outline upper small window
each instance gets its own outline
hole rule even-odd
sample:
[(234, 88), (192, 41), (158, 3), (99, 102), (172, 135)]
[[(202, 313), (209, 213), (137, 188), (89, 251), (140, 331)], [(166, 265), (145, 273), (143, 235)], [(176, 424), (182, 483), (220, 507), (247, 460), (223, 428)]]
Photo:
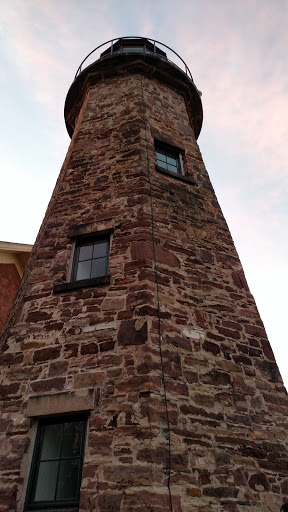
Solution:
[(180, 153), (177, 149), (163, 143), (155, 142), (155, 150), (157, 161), (157, 165), (162, 168), (175, 173), (182, 174), (181, 165), (181, 157)]
[(68, 509), (77, 507), (79, 503), (79, 499), (81, 480), (83, 460), (86, 417), (78, 416), (73, 417), (69, 416), (58, 419), (52, 419), (39, 421), (29, 483), (25, 511), (41, 510)]
[(73, 266), (71, 281), (75, 281), (84, 280), (106, 276), (108, 273), (109, 245), (109, 236), (104, 238), (99, 238), (86, 240), (80, 239), (76, 244)]

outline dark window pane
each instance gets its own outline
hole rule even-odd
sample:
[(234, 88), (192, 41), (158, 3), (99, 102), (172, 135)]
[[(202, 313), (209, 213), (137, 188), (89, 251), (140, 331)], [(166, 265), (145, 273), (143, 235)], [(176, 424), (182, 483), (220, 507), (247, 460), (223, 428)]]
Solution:
[(82, 437), (83, 426), (83, 422), (68, 422), (70, 423), (65, 423), (64, 428), (62, 447), (61, 454), (61, 458), (68, 457), (79, 456), (80, 452)]
[(177, 160), (174, 158), (167, 156), (167, 163), (175, 166), (177, 165)]
[(55, 459), (59, 458), (60, 454), (61, 442), (62, 432), (63, 428), (61, 424), (54, 424), (50, 425), (45, 425), (44, 436), (40, 460), (48, 460)]
[(86, 244), (88, 245), (84, 245), (79, 248), (79, 261), (88, 260), (88, 259), (92, 259), (93, 244)]
[(91, 260), (87, 260), (89, 261), (83, 261), (78, 263), (77, 273), (76, 276), (76, 280), (88, 279), (90, 278), (91, 264)]
[(166, 160), (164, 161), (158, 160), (157, 162), (160, 167), (168, 169), (167, 168), (167, 164)]
[(107, 241), (102, 241), (100, 242), (96, 242), (94, 243), (93, 258), (105, 257), (107, 253)]
[(157, 164), (161, 167), (175, 173), (181, 173), (180, 161), (179, 152), (169, 148), (170, 147), (155, 146), (155, 151), (157, 159)]
[(175, 166), (168, 164), (167, 167), (168, 170), (174, 172), (178, 173), (176, 172), (178, 172), (178, 168)]
[(51, 461), (49, 462), (41, 462), (40, 464), (38, 476), (36, 486), (35, 497), (35, 501), (43, 501), (43, 500), (47, 501), (54, 500), (55, 496), (57, 475), (59, 461)]
[(56, 499), (61, 500), (76, 499), (78, 495), (78, 487), (80, 468), (80, 459), (71, 459), (69, 460), (64, 460), (60, 461), (59, 474), (58, 484), (57, 491)]
[(123, 47), (123, 52), (139, 52), (144, 51), (144, 47), (143, 46), (135, 47), (130, 46), (132, 47), (127, 46), (129, 47)]
[(156, 155), (158, 160), (161, 161), (165, 161), (166, 159), (165, 155), (157, 151), (156, 150)]
[(92, 260), (92, 267), (91, 276), (92, 278), (97, 277), (99, 277), (107, 275), (107, 262), (106, 258), (98, 258), (100, 259)]

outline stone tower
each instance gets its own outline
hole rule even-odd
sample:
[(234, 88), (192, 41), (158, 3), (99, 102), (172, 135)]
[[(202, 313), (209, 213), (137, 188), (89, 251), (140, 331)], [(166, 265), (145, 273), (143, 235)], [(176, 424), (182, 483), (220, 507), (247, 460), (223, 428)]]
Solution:
[(236, 250), (207, 173), (196, 140), (202, 124), (202, 103), (188, 68), (180, 58), (180, 66), (168, 60), (166, 46), (146, 38), (123, 38), (112, 41), (95, 62), (78, 72), (66, 98), (65, 121), (72, 140), (3, 336), (1, 358), (1, 512), (23, 511), (168, 512), (275, 512), (288, 498), (287, 395), (252, 295), (249, 291)]

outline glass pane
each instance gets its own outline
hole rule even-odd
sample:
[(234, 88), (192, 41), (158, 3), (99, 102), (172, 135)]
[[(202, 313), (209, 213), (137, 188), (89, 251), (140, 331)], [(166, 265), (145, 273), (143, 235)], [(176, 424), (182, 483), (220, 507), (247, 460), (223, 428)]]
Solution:
[(44, 431), (44, 435), (42, 449), (41, 453), (40, 460), (46, 460), (55, 459), (59, 458), (60, 454), (61, 441), (63, 426), (60, 424), (54, 424), (50, 425), (46, 425)]
[(167, 169), (167, 165), (166, 161), (163, 161), (157, 160), (158, 165), (163, 168)]
[(79, 256), (78, 261), (89, 260), (87, 259), (92, 259), (93, 244), (86, 244), (88, 245), (84, 245), (79, 248)]
[(101, 259), (92, 260), (92, 266), (91, 277), (99, 277), (107, 275), (107, 259), (105, 258), (99, 258)]
[(64, 460), (60, 462), (58, 483), (56, 500), (61, 500), (76, 499), (78, 495), (80, 466), (80, 459), (71, 459), (69, 460)]
[(162, 161), (166, 161), (166, 157), (163, 153), (159, 153), (157, 150), (156, 153), (157, 160)]
[(176, 173), (178, 172), (178, 168), (175, 166), (168, 164), (167, 168), (168, 170)]
[(144, 51), (144, 47), (142, 46), (136, 47), (138, 46), (132, 47), (133, 46), (129, 47), (130, 46), (126, 47), (123, 47), (123, 52), (139, 52)]
[(82, 436), (83, 422), (68, 422), (70, 423), (65, 423), (64, 428), (62, 447), (61, 454), (61, 458), (67, 457), (80, 456), (81, 444)]
[(173, 165), (177, 166), (175, 165), (177, 165), (177, 160), (174, 158), (167, 156), (167, 163)]
[(93, 258), (105, 257), (107, 252), (107, 243), (109, 243), (105, 240), (106, 241), (96, 242), (94, 243)]
[(38, 476), (36, 486), (35, 497), (35, 501), (40, 501), (44, 500), (47, 501), (55, 499), (56, 483), (58, 466), (58, 461), (52, 461), (48, 462), (41, 462), (40, 464)]
[(91, 260), (87, 260), (89, 261), (83, 261), (78, 263), (77, 273), (76, 276), (76, 280), (88, 279), (90, 278), (91, 264)]

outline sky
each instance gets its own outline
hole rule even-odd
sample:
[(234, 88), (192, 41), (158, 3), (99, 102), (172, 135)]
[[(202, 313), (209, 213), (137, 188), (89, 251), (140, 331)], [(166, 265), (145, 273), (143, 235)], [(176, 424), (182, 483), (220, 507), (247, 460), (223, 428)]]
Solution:
[(0, 84), (1, 88), (0, 109), (1, 171), (0, 240), (33, 244), (70, 142), (64, 123), (63, 112), (65, 98), (79, 64), (91, 50), (109, 39), (131, 35), (148, 37), (161, 41), (179, 53), (190, 69), (197, 87), (201, 90), (204, 114), (203, 128), (198, 140), (204, 161), (239, 254), (251, 292), (254, 296), (287, 389), (288, 387), (288, 351), (286, 317), (288, 283), (287, 240), (288, 213), (287, 126), (288, 102), (288, 0), (163, 0), (32, 0), (0, 0)]

